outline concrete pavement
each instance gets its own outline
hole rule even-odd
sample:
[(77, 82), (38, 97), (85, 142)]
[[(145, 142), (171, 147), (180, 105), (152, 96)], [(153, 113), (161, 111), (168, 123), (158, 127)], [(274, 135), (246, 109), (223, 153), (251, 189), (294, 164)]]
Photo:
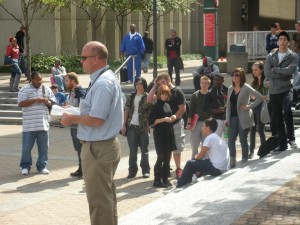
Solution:
[[(299, 190), (300, 186), (299, 150), (289, 150), (284, 153), (261, 160), (254, 159), (243, 165), (238, 164), (238, 168), (227, 173), (216, 179), (206, 178), (194, 185), (179, 191), (168, 189), (157, 189), (152, 187), (153, 179), (153, 168), (156, 157), (151, 134), (150, 147), (150, 155), (151, 175), (150, 179), (143, 179), (140, 170), (136, 179), (127, 180), (128, 166), (128, 147), (126, 138), (119, 136), (122, 148), (122, 157), (115, 176), (120, 224), (154, 224), (285, 224), (300, 224)], [(85, 225), (89, 224), (88, 207), (85, 194), (85, 188), (83, 180), (70, 177), (69, 173), (77, 169), (76, 153), (73, 149), (71, 139), (68, 128), (51, 127), (50, 133), (49, 165), (50, 175), (39, 175), (33, 165), (30, 175), (26, 176), (20, 175), (19, 163), (21, 152), (21, 126), (15, 125), (0, 125), (0, 225), (42, 224), (49, 225), (67, 225), (72, 224)], [(192, 77), (191, 72), (199, 61), (184, 62), (186, 70), (182, 73), (182, 88), (192, 87)], [(189, 143), (189, 133), (186, 131), (186, 148), (182, 156), (183, 165), (191, 156), (191, 151)], [(80, 75), (80, 83), (87, 88), (89, 75)], [(0, 84), (4, 85), (8, 84), (5, 76), (1, 75)], [(149, 83), (152, 79), (151, 70), (147, 75), (143, 74)], [(33, 150), (33, 162), (36, 162), (37, 153), (36, 146)], [(228, 86), (231, 81), (230, 75), (225, 75), (225, 81)], [(133, 89), (132, 85), (122, 84), (123, 89)], [(251, 75), (246, 75), (250, 82)], [(174, 168), (173, 159), (170, 166)], [(48, 82), (48, 74), (44, 80)], [(174, 178), (170, 182), (175, 183)], [(238, 149), (241, 150), (237, 142)], [(297, 141), (299, 136), (297, 132)]]

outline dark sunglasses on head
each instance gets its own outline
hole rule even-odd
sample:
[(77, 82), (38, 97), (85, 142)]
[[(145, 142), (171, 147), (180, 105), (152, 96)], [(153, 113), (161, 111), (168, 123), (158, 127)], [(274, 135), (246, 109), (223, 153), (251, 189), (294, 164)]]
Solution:
[(240, 74), (239, 73), (238, 73), (231, 74), (232, 78), (233, 76), (240, 77)]

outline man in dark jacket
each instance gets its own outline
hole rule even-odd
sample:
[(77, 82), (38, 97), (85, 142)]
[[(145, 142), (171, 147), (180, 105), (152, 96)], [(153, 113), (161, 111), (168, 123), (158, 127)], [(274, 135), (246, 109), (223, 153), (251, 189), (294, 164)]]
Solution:
[(179, 86), (181, 81), (180, 80), (180, 72), (179, 65), (180, 55), (181, 39), (178, 37), (175, 29), (171, 29), (170, 32), (170, 38), (166, 39), (165, 43), (165, 47), (167, 52), (167, 61), (168, 73), (171, 79), (171, 82), (173, 82), (172, 77), (173, 68), (174, 66), (176, 77), (175, 82), (177, 87), (178, 86)]
[(145, 47), (145, 51), (143, 55), (143, 68), (142, 68), (144, 73), (147, 73), (148, 71), (150, 60), (151, 55), (153, 51), (153, 40), (148, 37), (149, 33), (150, 32), (146, 31), (144, 33), (143, 40)]
[(274, 24), (272, 24), (270, 30), (271, 28), (271, 32), (266, 36), (266, 49), (269, 54), (274, 48), (278, 48), (277, 41), (278, 39), (276, 31), (276, 25)]
[(15, 37), (17, 41), (17, 43), (19, 47), (20, 54), (19, 55), (19, 63), (21, 71), (24, 73), (27, 78), (27, 80), (30, 80), (30, 77), (28, 75), (28, 71), (26, 67), (26, 62), (24, 56), (23, 56), (25, 48), (24, 47), (24, 39), (26, 31), (25, 27), (22, 26), (18, 32), (16, 33)]

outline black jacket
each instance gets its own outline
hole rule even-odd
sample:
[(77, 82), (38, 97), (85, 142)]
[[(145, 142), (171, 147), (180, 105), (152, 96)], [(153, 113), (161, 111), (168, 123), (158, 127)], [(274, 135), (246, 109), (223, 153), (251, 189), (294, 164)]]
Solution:
[(179, 37), (175, 37), (174, 43), (173, 44), (171, 38), (166, 39), (165, 43), (165, 47), (167, 51), (167, 57), (169, 57), (169, 54), (170, 50), (175, 50), (176, 53), (179, 58), (180, 56), (180, 51), (181, 43), (181, 39)]
[(145, 52), (143, 53), (152, 54), (153, 50), (153, 43), (152, 39), (151, 39), (147, 37), (143, 37), (143, 41), (145, 46)]

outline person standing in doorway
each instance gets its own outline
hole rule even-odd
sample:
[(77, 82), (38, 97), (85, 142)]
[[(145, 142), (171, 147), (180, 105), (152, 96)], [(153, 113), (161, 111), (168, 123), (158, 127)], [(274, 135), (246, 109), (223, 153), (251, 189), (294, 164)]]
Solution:
[(120, 144), (116, 136), (122, 128), (123, 122), (123, 104), (121, 87), (118, 80), (113, 71), (109, 69), (108, 61), (108, 51), (105, 45), (97, 41), (93, 41), (88, 43), (83, 47), (81, 55), (81, 61), (85, 73), (91, 73), (91, 84), (87, 90), (85, 97), (81, 99), (79, 105), (80, 115), (73, 115), (65, 113), (60, 122), (67, 127), (73, 124), (78, 124), (77, 138), (82, 141), (82, 163), (83, 175), (86, 187), (86, 192), (89, 205), (91, 225), (114, 225), (118, 224), (117, 208), (116, 189), (113, 179), (120, 159)]
[(120, 50), (121, 54), (122, 55), (126, 53), (126, 59), (130, 56), (134, 56), (135, 58), (135, 74), (133, 74), (133, 59), (131, 58), (127, 63), (128, 79), (129, 77), (128, 83), (133, 83), (133, 78), (135, 77), (137, 78), (141, 76), (141, 67), (142, 55), (144, 54), (145, 48), (143, 40), (141, 35), (137, 32), (136, 31), (136, 25), (131, 23), (130, 28), (130, 32), (126, 34), (122, 41)]
[(175, 69), (176, 79), (175, 77), (175, 82), (176, 86), (179, 86), (181, 81), (180, 77), (179, 60), (181, 53), (180, 49), (181, 47), (181, 39), (178, 37), (175, 29), (171, 29), (170, 32), (170, 36), (165, 42), (165, 46), (167, 53), (167, 61), (168, 73), (171, 79), (171, 82), (173, 82), (172, 78), (173, 68)]
[(143, 57), (143, 72), (145, 73), (149, 72), (148, 71), (150, 60), (151, 55), (153, 51), (153, 41), (152, 39), (148, 37), (149, 33), (150, 32), (146, 31), (144, 33), (143, 40), (145, 47), (145, 51)]

